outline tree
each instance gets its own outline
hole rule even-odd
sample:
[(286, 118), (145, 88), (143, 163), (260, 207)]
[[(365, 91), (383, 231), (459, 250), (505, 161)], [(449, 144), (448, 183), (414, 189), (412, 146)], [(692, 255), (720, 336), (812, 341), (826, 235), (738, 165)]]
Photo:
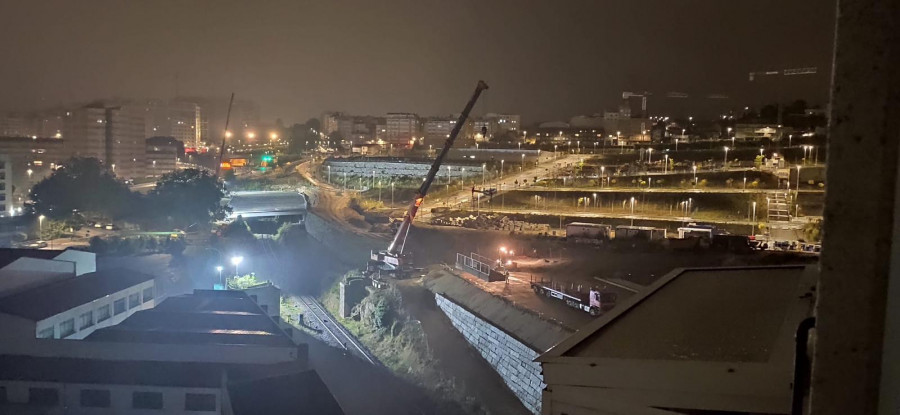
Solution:
[(163, 216), (174, 225), (183, 229), (198, 222), (204, 224), (212, 220), (223, 220), (229, 211), (220, 203), (225, 194), (219, 185), (215, 176), (205, 170), (191, 169), (186, 169), (164, 174), (158, 182), (155, 189), (148, 195), (147, 204), (152, 210), (152, 214)]
[(51, 218), (65, 218), (76, 212), (96, 213), (111, 218), (118, 218), (133, 210), (135, 198), (126, 185), (116, 179), (113, 173), (96, 158), (72, 158), (32, 188), (30, 198), (33, 201), (35, 212)]

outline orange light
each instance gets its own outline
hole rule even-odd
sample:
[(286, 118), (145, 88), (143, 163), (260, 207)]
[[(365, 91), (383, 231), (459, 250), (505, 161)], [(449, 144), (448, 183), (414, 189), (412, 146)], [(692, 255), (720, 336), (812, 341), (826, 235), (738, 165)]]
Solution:
[(419, 207), (423, 201), (423, 198), (417, 198), (415, 204), (416, 207)]

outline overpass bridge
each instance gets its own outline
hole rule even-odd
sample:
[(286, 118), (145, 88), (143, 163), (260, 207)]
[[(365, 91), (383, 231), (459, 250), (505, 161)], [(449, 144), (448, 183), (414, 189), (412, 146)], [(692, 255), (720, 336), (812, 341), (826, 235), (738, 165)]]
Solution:
[(240, 191), (238, 192), (231, 192), (229, 196), (223, 199), (223, 203), (231, 207), (232, 211), (227, 219), (232, 220), (240, 216), (246, 219), (262, 220), (267, 219), (296, 219), (291, 221), (302, 224), (307, 211), (307, 201), (306, 196), (298, 191)]

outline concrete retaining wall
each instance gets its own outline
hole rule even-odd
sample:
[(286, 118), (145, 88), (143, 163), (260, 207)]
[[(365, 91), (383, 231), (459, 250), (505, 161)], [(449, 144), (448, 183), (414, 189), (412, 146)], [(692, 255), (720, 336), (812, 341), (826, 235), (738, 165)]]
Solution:
[(437, 304), (448, 317), (453, 325), (496, 371), (519, 399), (532, 413), (537, 414), (541, 413), (541, 391), (546, 386), (543, 382), (540, 364), (533, 361), (539, 353), (522, 342), (481, 318), (467, 309), (437, 292), (435, 298)]

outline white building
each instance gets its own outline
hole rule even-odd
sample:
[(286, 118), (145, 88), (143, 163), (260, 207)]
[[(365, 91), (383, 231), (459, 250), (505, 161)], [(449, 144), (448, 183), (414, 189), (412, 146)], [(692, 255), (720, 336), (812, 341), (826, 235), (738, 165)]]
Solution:
[(99, 330), (83, 341), (32, 339), (30, 344), (12, 345), (0, 343), (0, 413), (85, 414), (217, 414), (234, 415), (257, 414), (311, 414), (342, 415), (342, 409), (316, 372), (309, 369), (306, 345), (295, 343), (247, 294), (237, 291), (198, 291), (192, 294), (167, 298), (155, 308), (137, 313), (116, 326)]
[(94, 253), (71, 249), (61, 250), (12, 249), (0, 249), (0, 298), (22, 291), (46, 284), (96, 271), (96, 257)]
[[(25, 288), (21, 285), (13, 293), (0, 297), (0, 325), (5, 328), (2, 336), (16, 338), (31, 337), (61, 339), (82, 339), (98, 329), (117, 324), (138, 310), (151, 308), (155, 305), (156, 285), (153, 276), (128, 270), (114, 269), (61, 278), (53, 278), (51, 282)], [(65, 261), (56, 261), (61, 264)]]

